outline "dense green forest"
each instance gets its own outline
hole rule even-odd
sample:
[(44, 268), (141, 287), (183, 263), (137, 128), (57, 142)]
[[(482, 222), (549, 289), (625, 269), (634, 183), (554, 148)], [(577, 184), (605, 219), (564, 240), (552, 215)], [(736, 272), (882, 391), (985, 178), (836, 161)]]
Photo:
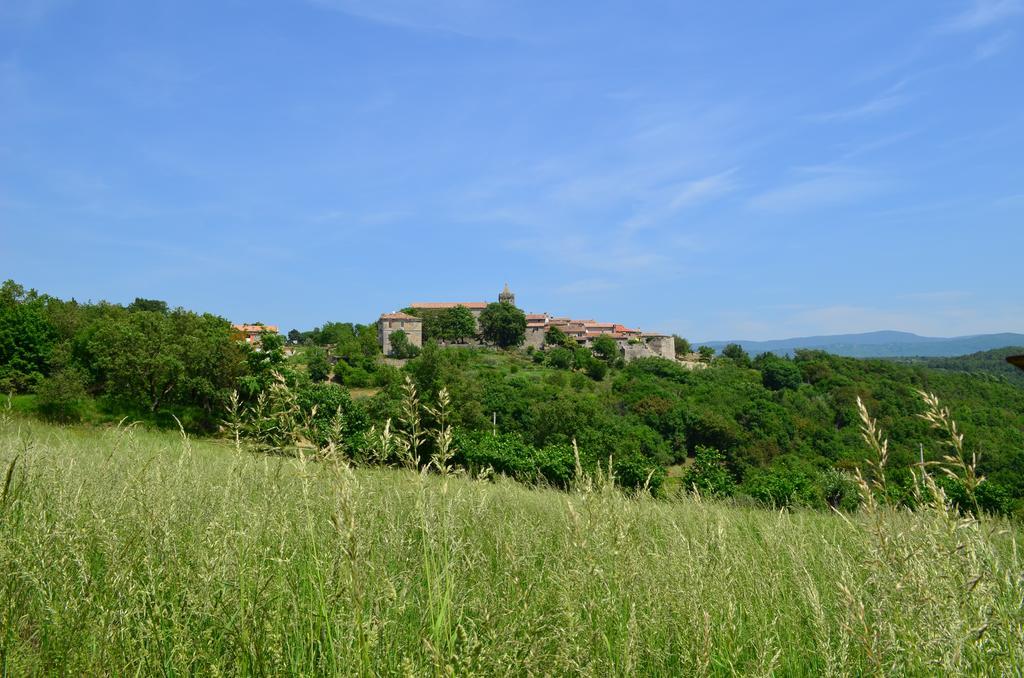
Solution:
[[(578, 461), (587, 467), (609, 466), (619, 483), (663, 493), (686, 488), (763, 504), (854, 508), (859, 498), (850, 477), (869, 453), (858, 428), (857, 399), (861, 399), (889, 436), (890, 491), (897, 501), (913, 502), (910, 470), (921, 460), (934, 463), (950, 451), (920, 415), (925, 410), (919, 391), (934, 392), (961, 426), (969, 453), (979, 454), (979, 471), (987, 478), (970, 501), (991, 512), (1024, 514), (1024, 392), (1015, 376), (991, 373), (988, 360), (970, 356), (951, 361), (911, 363), (845, 358), (815, 351), (800, 351), (792, 358), (764, 354), (753, 358), (734, 346), (702, 367), (653, 358), (624, 364), (612, 353), (575, 347), (557, 338), (543, 351), (427, 346), (400, 367), (382, 360), (372, 325), (329, 323), (310, 332), (290, 332), (296, 355), (286, 358), (283, 337), (265, 333), (261, 351), (240, 342), (226, 320), (139, 298), (129, 305), (64, 301), (6, 282), (0, 290), (0, 389), (29, 396), (15, 399), (19, 406), (53, 420), (99, 422), (130, 418), (207, 433), (231, 433), (270, 453), (340, 449), (357, 460), (391, 463), (402, 453), (387, 436), (388, 431), (412, 431), (414, 454), (426, 460), (440, 442), (415, 432), (441, 422), (451, 427), (453, 460), (473, 474), (489, 469), (527, 481), (566, 486)], [(944, 478), (950, 496), (967, 503), (961, 482)]]
[(922, 366), (937, 370), (977, 374), (988, 374), (995, 378), (1003, 379), (1024, 388), (1024, 372), (1006, 361), (1009, 356), (1024, 354), (1024, 346), (1011, 346), (1002, 348), (984, 351), (956, 357), (938, 357), (894, 358), (895, 362), (917, 366)]

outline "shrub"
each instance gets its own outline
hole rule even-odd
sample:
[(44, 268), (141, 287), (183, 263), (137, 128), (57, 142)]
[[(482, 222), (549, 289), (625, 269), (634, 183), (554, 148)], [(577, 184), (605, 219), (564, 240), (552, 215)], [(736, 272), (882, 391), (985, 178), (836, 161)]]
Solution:
[(539, 449), (526, 443), (518, 433), (506, 433), (495, 435), (483, 432), (457, 431), (455, 437), (456, 461), (474, 473), (488, 467), (499, 473), (527, 482), (542, 479), (558, 487), (567, 487), (575, 472), (575, 459), (571, 446), (563, 444), (546, 446)]
[(596, 360), (592, 360), (587, 366), (586, 371), (587, 375), (592, 379), (596, 381), (600, 381), (604, 379), (608, 370), (606, 363)]
[(783, 359), (769, 354), (761, 360), (759, 366), (762, 376), (762, 381), (765, 387), (772, 390), (795, 389), (802, 383), (802, 375), (798, 366), (791, 361)]
[(710, 496), (731, 496), (735, 489), (735, 482), (727, 468), (725, 457), (717, 449), (701, 446), (697, 449), (695, 461), (685, 472), (682, 479), (684, 487), (688, 490), (696, 489), (700, 494)]
[(574, 357), (571, 351), (563, 347), (558, 347), (548, 351), (547, 362), (549, 365), (558, 369), (569, 369), (573, 362)]
[(741, 487), (742, 492), (765, 505), (775, 509), (794, 505), (813, 506), (821, 505), (818, 489), (809, 477), (801, 471), (774, 467), (770, 469), (752, 471), (744, 481)]
[(820, 480), (821, 490), (824, 501), (833, 508), (848, 511), (853, 511), (860, 505), (861, 497), (855, 481), (847, 474), (832, 467), (822, 472)]
[(81, 420), (85, 412), (89, 397), (85, 388), (85, 379), (83, 374), (77, 369), (73, 367), (66, 367), (55, 372), (49, 377), (43, 380), (36, 390), (37, 397), (36, 402), (37, 409), (42, 416), (53, 421), (68, 422), (76, 422)]
[(309, 421), (309, 432), (313, 442), (320, 447), (325, 447), (330, 441), (343, 443), (349, 449), (356, 449), (361, 446), (363, 433), (368, 427), (367, 417), (361, 406), (352, 400), (347, 390), (334, 384), (321, 383), (309, 385), (298, 390), (296, 394), (297, 404)]

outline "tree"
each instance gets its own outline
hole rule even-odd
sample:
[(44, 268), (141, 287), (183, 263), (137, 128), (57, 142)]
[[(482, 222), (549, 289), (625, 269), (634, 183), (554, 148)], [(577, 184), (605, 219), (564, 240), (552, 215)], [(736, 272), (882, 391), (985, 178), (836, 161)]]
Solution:
[(700, 346), (698, 350), (700, 357), (701, 362), (709, 363), (714, 357), (715, 353), (715, 349), (712, 347), (704, 345), (706, 346)]
[(608, 371), (608, 367), (606, 363), (596, 359), (592, 359), (586, 367), (586, 372), (589, 377), (595, 381), (600, 381), (604, 379)]
[(699, 446), (696, 451), (696, 455), (694, 463), (686, 469), (683, 475), (683, 484), (686, 489), (695, 490), (706, 496), (730, 496), (735, 491), (735, 483), (725, 464), (725, 458), (718, 450), (710, 447)]
[(160, 313), (168, 313), (168, 306), (166, 301), (136, 297), (132, 303), (128, 305), (127, 310), (131, 312), (140, 311), (148, 311)]
[(405, 359), (415, 357), (419, 352), (419, 348), (410, 343), (408, 336), (403, 330), (396, 330), (389, 335), (389, 339), (391, 346), (391, 356), (400, 359)]
[(307, 366), (308, 374), (311, 380), (316, 383), (326, 381), (330, 373), (330, 366), (326, 350), (319, 347), (313, 347), (308, 349), (307, 358)]
[(592, 350), (595, 356), (608, 363), (614, 360), (618, 355), (618, 344), (613, 338), (607, 335), (600, 335), (592, 341)]
[(8, 279), (0, 289), (0, 388), (4, 392), (29, 390), (48, 373), (47, 365), (50, 353), (57, 340), (57, 330), (47, 316), (47, 298), (39, 296), (34, 290), (28, 290)]
[(749, 354), (743, 349), (741, 345), (735, 343), (731, 343), (723, 348), (722, 355), (741, 367), (751, 367), (751, 360)]
[(551, 346), (566, 346), (570, 338), (557, 326), (552, 326), (545, 332), (544, 343)]
[(299, 330), (295, 329), (291, 329), (288, 333), (287, 337), (290, 344), (298, 344), (302, 339), (302, 334)]
[(121, 319), (104, 322), (93, 337), (89, 346), (105, 392), (120, 401), (138, 406), (154, 413), (171, 397), (174, 390), (184, 377), (186, 368), (171, 318), (157, 311), (139, 310)]
[[(156, 413), (167, 404), (195, 404), (210, 414), (218, 410), (245, 371), (245, 347), (233, 339), (231, 328), (225, 319), (207, 314), (201, 315), (177, 309), (167, 314), (154, 311), (140, 311), (95, 319), (82, 349), (96, 381), (107, 395), (118, 401)], [(260, 355), (272, 355), (280, 351), (281, 337), (275, 333), (264, 333)]]
[(85, 378), (81, 371), (71, 365), (54, 371), (50, 376), (44, 379), (37, 389), (36, 406), (40, 414), (49, 420), (64, 422), (76, 422), (80, 420), (85, 409), (88, 397), (85, 387)]
[(481, 333), (484, 339), (502, 348), (508, 348), (520, 345), (525, 340), (526, 320), (525, 314), (521, 310), (509, 303), (499, 303), (490, 303), (482, 312), (480, 318)]
[(561, 345), (547, 352), (547, 361), (549, 365), (558, 369), (568, 369), (573, 365), (574, 353)]
[(476, 321), (471, 311), (464, 306), (460, 305), (446, 309), (441, 313), (440, 323), (442, 336), (445, 340), (462, 343), (466, 338), (476, 336)]
[(802, 382), (802, 374), (798, 366), (790, 360), (777, 357), (770, 353), (759, 356), (755, 364), (761, 372), (763, 385), (771, 390), (796, 389)]
[(687, 355), (692, 353), (692, 347), (689, 341), (686, 339), (677, 335), (673, 335), (675, 354), (678, 357)]

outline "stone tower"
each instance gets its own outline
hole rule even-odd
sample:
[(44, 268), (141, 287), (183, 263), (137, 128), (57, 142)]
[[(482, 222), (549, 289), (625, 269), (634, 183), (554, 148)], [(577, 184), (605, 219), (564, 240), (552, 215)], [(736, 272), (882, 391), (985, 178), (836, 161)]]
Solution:
[(498, 299), (499, 303), (508, 303), (514, 306), (515, 304), (515, 295), (511, 292), (507, 283), (507, 281), (504, 286), (503, 291), (499, 294)]

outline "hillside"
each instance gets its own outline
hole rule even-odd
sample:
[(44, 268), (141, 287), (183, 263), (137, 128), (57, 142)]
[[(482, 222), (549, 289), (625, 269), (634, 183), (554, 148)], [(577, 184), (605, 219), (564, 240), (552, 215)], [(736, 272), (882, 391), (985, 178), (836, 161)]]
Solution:
[(889, 331), (878, 331), (869, 333), (815, 336), (763, 341), (738, 340), (700, 342), (719, 351), (730, 343), (736, 343), (752, 354), (756, 354), (770, 351), (779, 354), (790, 354), (799, 349), (813, 349), (850, 357), (952, 357), (1011, 346), (1024, 346), (1024, 335), (1012, 333), (984, 334), (949, 338), (927, 337), (905, 332)]
[(767, 512), (706, 500), (629, 498), (606, 486), (579, 481), (569, 493), (498, 482), (244, 454), (225, 444), (125, 428), (59, 428), (4, 418), (0, 422), (0, 474), (9, 477), (0, 500), (0, 670), (9, 675), (564, 675), (843, 675), (1011, 675), (1024, 661), (1019, 631), (1019, 602), (1024, 593), (1018, 528), (1001, 522), (977, 524), (938, 509), (912, 513), (881, 508), (843, 518), (822, 512)]
[[(965, 433), (969, 451), (981, 452), (981, 470), (988, 479), (987, 491), (1001, 497), (988, 510), (1019, 511), (1024, 507), (1024, 391), (1003, 378), (880, 360), (853, 359), (819, 352), (803, 352), (794, 359), (768, 358), (742, 365), (721, 357), (706, 369), (692, 370), (667, 361), (647, 359), (614, 368), (598, 382), (577, 371), (537, 363), (527, 354), (465, 349), (430, 349), (404, 367), (429, 402), (443, 385), (453, 397), (451, 420), (458, 432), (462, 464), (491, 467), (527, 481), (539, 477), (563, 485), (572, 465), (572, 439), (590, 464), (613, 457), (620, 482), (641, 485), (649, 476), (656, 487), (668, 467), (691, 464), (703, 449), (720, 452), (738, 493), (770, 506), (801, 504), (824, 508), (841, 503), (852, 491), (835, 473), (861, 467), (866, 451), (859, 428), (856, 399), (860, 397), (889, 434), (892, 481), (909, 494), (910, 472), (922, 450), (927, 461), (939, 460), (948, 452), (941, 439), (919, 416), (925, 407), (917, 390), (936, 393)], [(399, 416), (403, 396), (399, 374), (366, 404), (369, 418), (378, 422)]]
[(1007, 362), (1006, 357), (1024, 354), (1024, 345), (1020, 345), (952, 357), (912, 358), (893, 359), (901, 363), (926, 367), (931, 369), (952, 372), (959, 372), (982, 375), (989, 375), (995, 378), (1002, 379), (1024, 388), (1024, 372)]

